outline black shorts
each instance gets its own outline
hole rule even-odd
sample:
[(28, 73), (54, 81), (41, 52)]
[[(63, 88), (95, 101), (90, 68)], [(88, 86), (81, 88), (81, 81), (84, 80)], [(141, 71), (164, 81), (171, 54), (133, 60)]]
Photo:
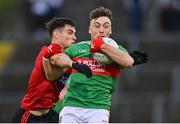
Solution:
[(15, 123), (58, 123), (59, 121), (59, 114), (55, 111), (52, 109), (50, 109), (50, 111), (48, 113), (41, 116), (36, 116), (30, 113), (30, 112), (20, 108), (19, 110), (18, 108), (18, 110), (14, 116), (12, 122)]

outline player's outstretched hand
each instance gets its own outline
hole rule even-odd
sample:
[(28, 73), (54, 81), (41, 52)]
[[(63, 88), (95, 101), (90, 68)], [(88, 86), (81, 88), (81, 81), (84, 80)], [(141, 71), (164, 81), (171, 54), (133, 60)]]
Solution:
[(131, 52), (130, 51), (130, 56), (134, 59), (134, 63), (133, 66), (136, 65), (143, 64), (148, 62), (148, 57), (149, 57), (147, 53), (142, 51), (135, 50)]
[(72, 67), (78, 71), (79, 72), (85, 74), (88, 78), (92, 77), (92, 72), (90, 68), (85, 64), (76, 63), (72, 63)]

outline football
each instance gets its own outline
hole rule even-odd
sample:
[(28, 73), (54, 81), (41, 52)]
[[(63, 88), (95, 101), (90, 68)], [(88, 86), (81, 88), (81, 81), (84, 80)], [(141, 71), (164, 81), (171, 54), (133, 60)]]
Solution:
[[(109, 64), (113, 62), (111, 58), (104, 54), (99, 52), (94, 52), (96, 53), (92, 53), (92, 57), (99, 63), (102, 64)], [(118, 44), (117, 44), (115, 40), (114, 42), (114, 40), (110, 38), (104, 37), (103, 39), (105, 43), (106, 43), (116, 48), (118, 48)]]

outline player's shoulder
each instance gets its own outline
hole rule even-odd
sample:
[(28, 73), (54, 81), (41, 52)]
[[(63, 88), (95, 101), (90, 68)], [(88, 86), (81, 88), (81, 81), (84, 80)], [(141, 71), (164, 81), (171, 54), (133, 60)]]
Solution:
[(118, 44), (118, 47), (121, 48), (126, 48), (122, 45)]
[(82, 41), (81, 41), (74, 43), (76, 44), (71, 45), (71, 47), (81, 46), (86, 45), (90, 45), (90, 41), (86, 40)]
[(128, 53), (128, 51), (123, 45), (119, 45), (118, 43), (118, 47), (121, 51), (122, 50), (127, 53)]
[(90, 44), (90, 41), (88, 40), (82, 40), (84, 41), (80, 41), (75, 44), (79, 45)]
[(66, 49), (66, 51), (72, 50), (70, 51), (77, 49), (87, 46), (90, 46), (90, 41), (79, 41), (81, 42), (76, 42), (76, 43), (71, 45), (71, 46)]

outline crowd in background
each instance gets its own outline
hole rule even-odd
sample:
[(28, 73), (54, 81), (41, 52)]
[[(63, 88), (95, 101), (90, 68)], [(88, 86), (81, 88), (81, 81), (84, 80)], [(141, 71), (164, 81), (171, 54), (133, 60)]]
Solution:
[[(14, 33), (15, 31), (18, 27), (15, 26), (18, 20), (18, 14), (23, 15), (22, 25), (24, 25), (26, 31), (30, 33), (34, 33), (31, 35), (37, 36), (38, 32), (40, 35), (44, 30), (44, 23), (51, 18), (55, 16), (62, 16), (63, 14), (64, 4), (64, 0), (35, 0), (19, 1), (5, 0), (1, 0), (0, 3), (0, 12), (1, 16), (0, 23), (1, 27), (0, 32), (6, 31), (14, 29)], [(129, 31), (141, 32), (144, 31), (146, 25), (147, 17), (152, 9), (156, 9), (154, 16), (158, 27), (157, 29), (162, 32), (173, 31), (179, 31), (180, 29), (179, 23), (180, 17), (180, 1), (178, 0), (159, 0), (155, 1), (151, 0), (122, 0), (122, 1), (118, 3), (123, 5), (124, 12), (126, 12), (128, 22), (126, 26)], [(110, 6), (112, 2), (115, 2), (112, 0), (99, 0), (95, 1), (98, 5), (102, 5), (107, 7)], [(21, 9), (17, 9), (17, 7), (22, 7)], [(114, 13), (117, 15), (118, 17), (118, 13)], [(8, 13), (9, 17), (7, 15)]]

